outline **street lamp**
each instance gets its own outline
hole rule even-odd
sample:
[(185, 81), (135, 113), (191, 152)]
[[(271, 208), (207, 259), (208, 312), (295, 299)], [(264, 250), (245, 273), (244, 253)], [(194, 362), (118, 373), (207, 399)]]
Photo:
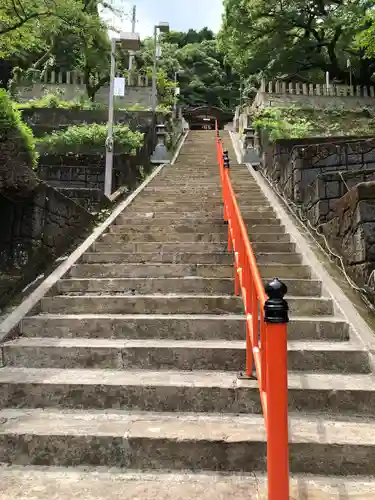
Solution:
[(154, 26), (154, 58), (153, 63), (152, 86), (152, 112), (155, 113), (157, 104), (157, 60), (159, 56), (159, 52), (157, 43), (158, 33), (169, 33), (169, 23), (165, 22), (160, 22), (159, 24)]
[(121, 33), (117, 38), (112, 38), (111, 43), (111, 54), (110, 77), (109, 102), (108, 109), (108, 128), (106, 142), (105, 178), (104, 187), (104, 193), (108, 198), (112, 192), (113, 151), (113, 125), (114, 103), (114, 89), (115, 77), (116, 59), (115, 54), (117, 45), (121, 45), (123, 49), (135, 52), (140, 49), (140, 38), (138, 33)]

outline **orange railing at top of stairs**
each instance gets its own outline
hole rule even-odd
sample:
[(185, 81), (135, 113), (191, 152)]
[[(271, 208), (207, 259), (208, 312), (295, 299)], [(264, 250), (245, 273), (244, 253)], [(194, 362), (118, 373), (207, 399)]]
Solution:
[(288, 288), (276, 278), (264, 288), (254, 254), (231, 182), (228, 152), (224, 150), (217, 123), (216, 124), (216, 138), (217, 156), (220, 172), (224, 208), (224, 219), (228, 225), (228, 250), (234, 254), (235, 279), (235, 293), (243, 298), (246, 322), (246, 369), (240, 378), (257, 378), (258, 380), (267, 437), (267, 454), (268, 500), (289, 500), (289, 462), (288, 439), (288, 393), (287, 370), (287, 338), (288, 306), (284, 298)]

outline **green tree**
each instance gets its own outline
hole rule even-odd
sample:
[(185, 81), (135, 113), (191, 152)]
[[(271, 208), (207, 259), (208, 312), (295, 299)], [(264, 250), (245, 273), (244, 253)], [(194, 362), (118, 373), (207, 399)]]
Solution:
[(347, 68), (347, 58), (351, 58), (355, 81), (368, 84), (374, 70), (369, 65), (369, 61), (364, 65), (364, 50), (357, 42), (357, 35), (363, 28), (363, 24), (369, 11), (375, 4), (375, 0), (313, 0), (309, 2), (302, 0), (234, 0), (224, 0), (225, 10), (222, 29), (219, 34), (219, 44), (226, 56), (226, 60), (245, 78), (256, 76), (291, 78), (298, 76), (309, 78), (324, 78), (324, 72), (329, 71), (332, 78), (342, 82), (349, 82), (349, 72)]
[[(163, 82), (163, 86), (159, 86), (159, 96), (163, 102), (173, 103), (173, 83), (175, 72), (179, 71), (179, 85), (181, 89), (180, 99), (182, 103), (192, 106), (206, 104), (222, 107), (233, 107), (236, 103), (239, 87), (239, 80), (233, 74), (229, 66), (224, 63), (224, 54), (219, 50), (217, 42), (212, 32), (206, 28), (198, 32), (190, 29), (187, 33), (179, 32), (171, 32), (162, 36), (160, 41), (162, 56), (158, 62), (159, 74), (159, 81)], [(138, 69), (142, 69), (151, 76), (152, 72), (154, 49), (154, 41), (150, 38), (143, 41), (142, 49), (136, 57), (136, 62)]]

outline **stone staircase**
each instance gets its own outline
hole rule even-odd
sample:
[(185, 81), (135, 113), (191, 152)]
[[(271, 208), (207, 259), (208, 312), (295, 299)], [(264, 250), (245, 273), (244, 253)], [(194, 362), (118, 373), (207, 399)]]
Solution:
[[(126, 210), (38, 306), (38, 310), (22, 321), (21, 336), (2, 345), (3, 367), (0, 374), (0, 476), (4, 498), (51, 499), (187, 499), (197, 496), (203, 500), (223, 499), (235, 494), (237, 500), (265, 498), (266, 439), (257, 382), (237, 379), (237, 372), (244, 367), (244, 327), (241, 298), (233, 296), (233, 260), (226, 252), (227, 229), (222, 220), (222, 203), (213, 132), (190, 132), (175, 166), (165, 167)], [(291, 499), (331, 500), (351, 498), (338, 494), (365, 491), (361, 499), (374, 498), (375, 484), (372, 479), (351, 479), (344, 476), (375, 474), (375, 435), (374, 430), (375, 386), (368, 352), (361, 346), (310, 267), (302, 264), (302, 258), (256, 182), (244, 166), (236, 164), (228, 135), (224, 137), (232, 160), (232, 180), (264, 280), (277, 276), (287, 284), (291, 319), (288, 332), (290, 405), (291, 470), (294, 474)]]

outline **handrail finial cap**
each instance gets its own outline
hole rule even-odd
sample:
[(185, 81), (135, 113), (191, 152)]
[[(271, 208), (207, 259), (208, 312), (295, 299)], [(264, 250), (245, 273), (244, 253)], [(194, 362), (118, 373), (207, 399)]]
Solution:
[(283, 299), (288, 290), (286, 285), (276, 277), (271, 282), (266, 285), (265, 290), (268, 297), (265, 303), (264, 308), (264, 319), (266, 323), (277, 323), (281, 324), (289, 322), (288, 311), (289, 309), (287, 301)]

